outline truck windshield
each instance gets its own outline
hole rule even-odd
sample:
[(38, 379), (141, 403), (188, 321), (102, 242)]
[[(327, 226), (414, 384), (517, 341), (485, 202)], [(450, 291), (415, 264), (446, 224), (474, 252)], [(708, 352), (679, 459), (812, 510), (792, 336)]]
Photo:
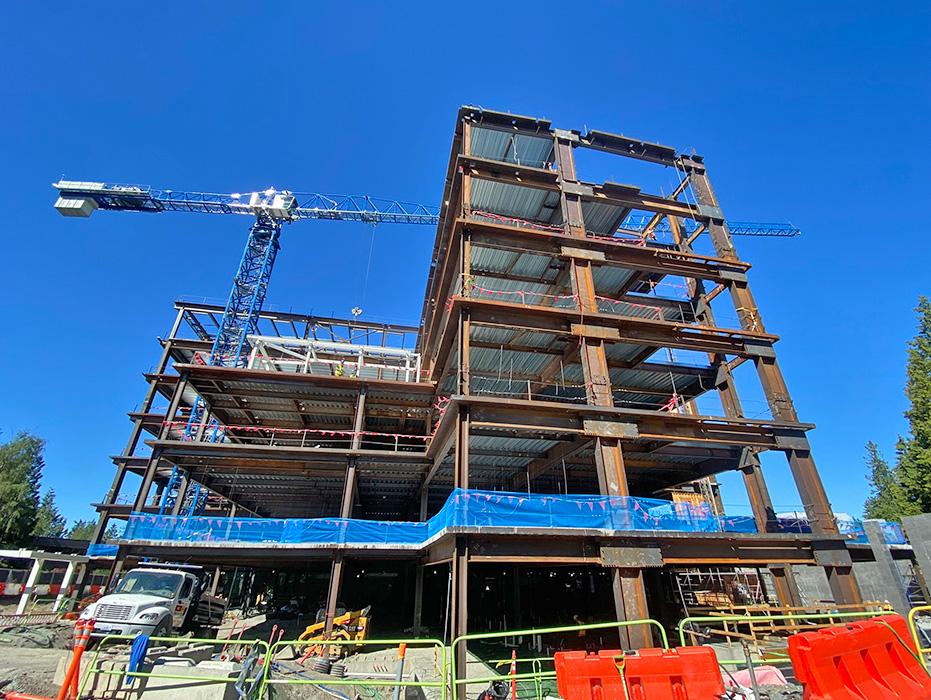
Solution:
[(147, 571), (133, 571), (126, 574), (116, 588), (116, 593), (152, 595), (167, 598), (173, 598), (181, 583), (183, 577), (177, 574)]

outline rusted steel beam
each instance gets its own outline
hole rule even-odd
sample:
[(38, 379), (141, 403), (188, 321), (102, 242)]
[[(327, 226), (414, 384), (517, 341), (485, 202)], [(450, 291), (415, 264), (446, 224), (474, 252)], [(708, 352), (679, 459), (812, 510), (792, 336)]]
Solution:
[(645, 245), (633, 241), (587, 236), (581, 226), (579, 234), (574, 236), (564, 233), (497, 222), (460, 218), (455, 223), (457, 230), (468, 229), (476, 246), (503, 247), (523, 250), (532, 253), (560, 256), (569, 254), (563, 250), (568, 248), (602, 254), (596, 259), (629, 267), (633, 265), (646, 271), (662, 272), (666, 270), (678, 270), (679, 274), (690, 271), (704, 279), (722, 278), (729, 273), (738, 278), (752, 267), (750, 263), (734, 258), (702, 255), (691, 251), (681, 251), (666, 247)]
[[(778, 340), (778, 336), (732, 329), (703, 327), (673, 322), (574, 310), (522, 304), (479, 298), (453, 297), (450, 305), (454, 316), (462, 308), (470, 308), (472, 323), (496, 325), (568, 335), (579, 335), (575, 326), (603, 329), (601, 338), (613, 342), (623, 342), (650, 347), (668, 347), (752, 357), (764, 352), (770, 352), (772, 344)], [(456, 336), (457, 329), (447, 321), (438, 342), (435, 366), (443, 366)]]
[(382, 388), (391, 392), (403, 388), (405, 393), (431, 395), (435, 392), (435, 383), (431, 381), (415, 382), (408, 382), (383, 379), (373, 379), (343, 376), (305, 374), (289, 372), (279, 372), (231, 367), (211, 366), (196, 364), (175, 364), (175, 370), (187, 372), (193, 382), (203, 382), (209, 380), (224, 382), (257, 382), (265, 384), (303, 386), (319, 386), (331, 388), (342, 388), (355, 393), (364, 383), (374, 390)]
[(636, 425), (639, 431), (639, 439), (691, 440), (713, 442), (722, 440), (729, 444), (743, 445), (742, 439), (765, 445), (770, 449), (785, 449), (786, 440), (803, 440), (806, 431), (814, 427), (810, 424), (794, 423), (784, 421), (687, 415), (678, 413), (616, 407), (499, 398), (472, 395), (468, 397), (453, 395), (449, 406), (469, 405), (474, 427), (509, 426), (523, 431), (566, 432), (585, 433), (583, 420), (596, 420)]

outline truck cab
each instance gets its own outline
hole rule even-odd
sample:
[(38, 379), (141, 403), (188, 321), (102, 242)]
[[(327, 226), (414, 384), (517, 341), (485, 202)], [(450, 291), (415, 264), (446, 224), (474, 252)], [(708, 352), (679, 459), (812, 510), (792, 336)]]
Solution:
[[(166, 636), (189, 629), (195, 622), (213, 624), (221, 619), (225, 607), (221, 600), (203, 595), (203, 575), (198, 572), (180, 568), (145, 567), (132, 569), (122, 577), (112, 592), (103, 596), (84, 610), (81, 615), (82, 619), (94, 618), (95, 622), (94, 636), (104, 636), (108, 634)], [(206, 619), (197, 610), (206, 604), (207, 610)]]

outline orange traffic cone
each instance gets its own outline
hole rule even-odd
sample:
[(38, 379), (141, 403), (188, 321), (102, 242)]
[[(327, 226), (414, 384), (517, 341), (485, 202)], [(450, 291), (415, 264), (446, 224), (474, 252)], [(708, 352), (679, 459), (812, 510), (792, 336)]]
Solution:
[(80, 671), (80, 661), (86, 647), (95, 624), (93, 619), (83, 621), (78, 620), (75, 626), (73, 657), (58, 694), (57, 700), (65, 700), (70, 697), (77, 700)]

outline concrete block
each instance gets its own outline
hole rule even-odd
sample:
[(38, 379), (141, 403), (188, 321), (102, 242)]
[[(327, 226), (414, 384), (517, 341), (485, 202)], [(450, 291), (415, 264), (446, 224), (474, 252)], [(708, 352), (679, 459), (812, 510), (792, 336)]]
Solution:
[(889, 602), (895, 611), (902, 615), (907, 617), (910, 607), (905, 592), (904, 583), (898, 568), (886, 543), (882, 529), (880, 520), (866, 519), (864, 525), (868, 541), (874, 556), (874, 566), (854, 568), (855, 573), (862, 589), (865, 581), (869, 581), (869, 588), (876, 591), (877, 595), (876, 599)]
[(181, 649), (175, 652), (177, 656), (192, 660), (196, 663), (208, 660), (218, 651), (219, 647), (213, 645), (201, 644)]
[(923, 514), (915, 516), (907, 516), (902, 519), (903, 530), (913, 549), (916, 566), (915, 570), (926, 597), (931, 595), (931, 514)]
[(181, 678), (146, 678), (137, 680), (131, 695), (126, 695), (126, 700), (171, 700), (182, 696), (187, 700), (238, 700), (239, 696), (233, 687), (233, 683), (213, 680), (202, 680), (203, 677), (236, 679), (240, 671), (239, 665), (233, 662), (215, 661), (202, 661), (195, 666), (179, 662), (162, 663), (144, 667), (145, 671), (155, 673), (183, 677)]

